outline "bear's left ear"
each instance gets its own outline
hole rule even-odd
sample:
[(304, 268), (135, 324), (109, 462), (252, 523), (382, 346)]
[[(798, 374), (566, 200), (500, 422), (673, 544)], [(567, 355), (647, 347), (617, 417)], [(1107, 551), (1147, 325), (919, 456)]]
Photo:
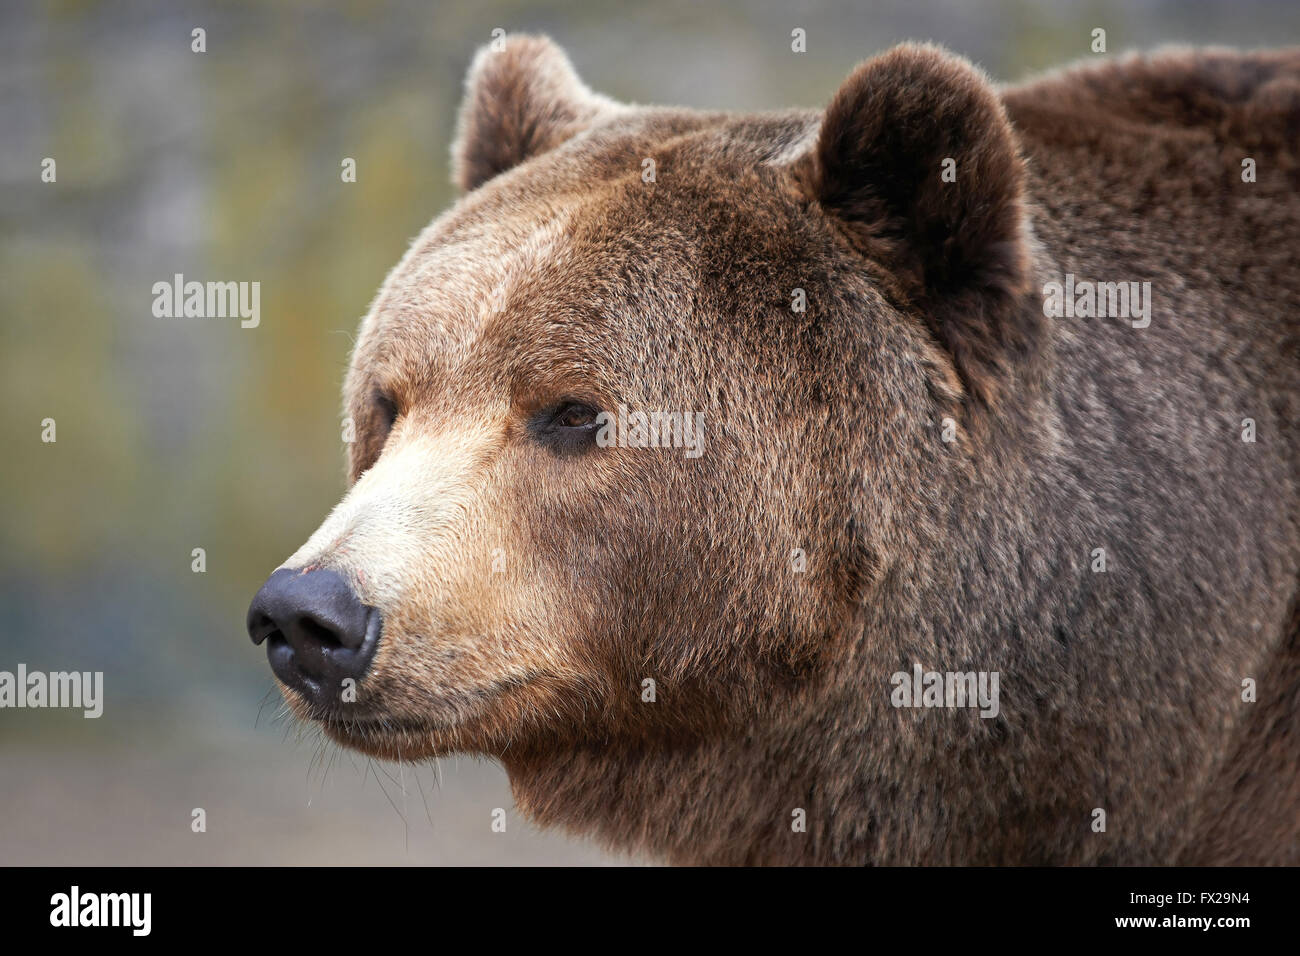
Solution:
[(905, 296), (950, 355), (970, 399), (993, 405), (1018, 366), (1036, 352), (1044, 331), (1043, 313), (1029, 302), (1031, 270), (1022, 199), (1024, 170), (1016, 139), (1000, 100), (987, 78), (966, 61), (933, 46), (908, 43), (861, 65), (837, 92), (826, 111), (816, 145), (791, 171), (805, 192), (835, 219), (858, 252), (887, 268)]
[(468, 72), (452, 154), (453, 178), (463, 191), (471, 191), (496, 175), (555, 147), (624, 107), (614, 101), (591, 91), (579, 78), (562, 50), (547, 37), (519, 35), (506, 38), (499, 47), (485, 46), (477, 54)]

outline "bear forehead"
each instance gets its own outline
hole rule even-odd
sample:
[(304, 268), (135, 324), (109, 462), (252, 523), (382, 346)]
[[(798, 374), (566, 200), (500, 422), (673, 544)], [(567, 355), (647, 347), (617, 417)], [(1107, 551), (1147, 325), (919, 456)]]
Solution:
[(386, 281), (364, 323), (354, 360), (376, 381), (413, 392), (454, 372), (510, 376), (518, 365), (567, 364), (594, 376), (600, 370), (585, 366), (602, 351), (622, 351), (674, 331), (691, 332), (701, 299), (753, 296), (753, 284), (789, 270), (793, 282), (808, 254), (806, 204), (796, 196), (781, 167), (816, 135), (816, 122), (805, 114), (721, 120), (691, 113), (616, 121), (501, 176), (466, 197), (426, 228)]

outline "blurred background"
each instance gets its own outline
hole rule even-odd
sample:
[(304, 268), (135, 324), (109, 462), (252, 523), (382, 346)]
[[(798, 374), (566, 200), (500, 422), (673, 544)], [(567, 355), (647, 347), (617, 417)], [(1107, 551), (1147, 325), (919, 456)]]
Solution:
[[(469, 758), (418, 767), (383, 764), (339, 750), (284, 719), (264, 654), (244, 634), (245, 607), (265, 577), (313, 531), (344, 490), (339, 391), (357, 321), (412, 237), (454, 198), (447, 160), (465, 67), (495, 29), (550, 33), (593, 88), (627, 101), (725, 108), (821, 106), (855, 63), (903, 39), (933, 39), (978, 62), (1002, 81), (1089, 56), (1092, 28), (1105, 28), (1109, 54), (1173, 41), (1267, 47), (1298, 42), (1300, 6), (1291, 0), (1038, 0), (908, 0), (712, 3), (689, 0), (551, 2), (3, 3), (0, 26), (0, 669), (104, 671), (104, 715), (95, 721), (69, 710), (0, 710), (0, 864), (287, 863), (635, 863), (579, 840), (530, 828), (514, 811), (503, 771)], [(261, 282), (261, 325), (244, 330), (237, 319), (156, 319), (153, 285), (180, 273), (193, 280)], [(191, 833), (191, 811), (206, 810), (207, 833)], [(793, 29), (806, 30), (807, 53), (790, 52)], [(356, 183), (341, 182), (342, 159), (356, 160)], [(56, 419), (57, 442), (41, 442), (43, 419)], [(495, 807), (507, 809), (506, 833), (490, 829)], [(194, 28), (206, 30), (206, 53), (191, 52)], [(44, 158), (55, 158), (57, 181), (41, 181)], [(192, 570), (194, 548), (206, 550), (206, 571)]]

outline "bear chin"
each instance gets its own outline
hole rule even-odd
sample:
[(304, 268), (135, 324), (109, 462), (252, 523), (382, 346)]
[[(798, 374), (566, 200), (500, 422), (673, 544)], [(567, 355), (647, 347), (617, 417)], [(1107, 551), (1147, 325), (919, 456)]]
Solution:
[(407, 761), (428, 759), (451, 755), (460, 749), (447, 740), (443, 740), (444, 732), (414, 722), (390, 725), (325, 719), (315, 721), (330, 740), (344, 747), (378, 759), (396, 761)]
[(423, 704), (428, 708), (418, 716), (384, 711), (324, 711), (306, 701), (290, 689), (281, 688), (293, 717), (305, 724), (316, 725), (333, 743), (377, 758), (398, 761), (430, 759), (459, 754), (496, 755), (512, 741), (519, 739), (520, 685), (493, 688), (478, 695), (458, 695), (453, 698), (432, 698)]

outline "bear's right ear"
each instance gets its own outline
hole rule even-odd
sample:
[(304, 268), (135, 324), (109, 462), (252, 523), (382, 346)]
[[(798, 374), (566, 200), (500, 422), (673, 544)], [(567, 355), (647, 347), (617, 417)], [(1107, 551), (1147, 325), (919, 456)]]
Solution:
[(470, 191), (499, 174), (536, 155), (546, 152), (624, 107), (583, 85), (563, 51), (546, 37), (518, 35), (479, 49), (467, 75), (465, 96), (459, 111), (457, 135), (452, 150), (453, 179), (462, 190)]
[(949, 353), (969, 399), (992, 406), (1012, 376), (1036, 355), (1046, 330), (1041, 308), (1031, 302), (1031, 266), (1022, 196), (1024, 172), (1017, 141), (1000, 100), (987, 78), (969, 63), (934, 46), (907, 43), (861, 65), (842, 86), (825, 112), (816, 146), (797, 161), (791, 171), (804, 192), (822, 206), (857, 250), (889, 271), (907, 301)]

